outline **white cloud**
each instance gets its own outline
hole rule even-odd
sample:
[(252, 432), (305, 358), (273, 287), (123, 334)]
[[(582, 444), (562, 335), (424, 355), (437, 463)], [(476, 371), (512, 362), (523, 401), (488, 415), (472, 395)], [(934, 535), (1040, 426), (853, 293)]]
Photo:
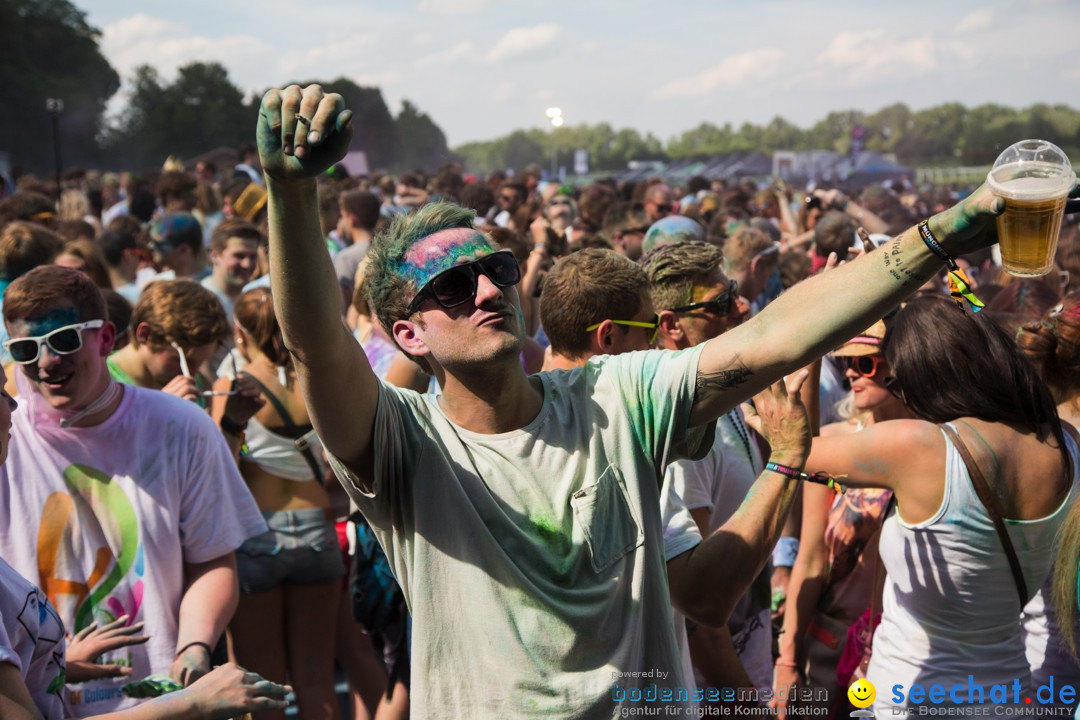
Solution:
[(776, 77), (784, 71), (787, 56), (785, 52), (777, 48), (764, 48), (727, 57), (719, 65), (691, 76), (678, 79), (668, 83), (652, 93), (653, 99), (666, 99), (680, 97), (694, 97), (707, 95), (719, 89), (730, 89), (741, 88)]
[(542, 24), (534, 26), (514, 28), (505, 33), (488, 53), (486, 59), (490, 62), (494, 63), (505, 59), (530, 53), (540, 49), (554, 42), (560, 31), (560, 26), (552, 24)]
[(139, 13), (108, 25), (103, 29), (101, 45), (103, 52), (122, 76), (126, 77), (139, 65), (148, 64), (156, 68), (163, 76), (171, 75), (181, 66), (194, 61), (219, 61), (231, 71), (270, 51), (270, 46), (252, 35), (240, 34), (212, 37), (188, 33), (183, 26)]
[(454, 62), (472, 57), (478, 57), (479, 53), (476, 47), (471, 41), (466, 40), (442, 51), (418, 58), (414, 64), (416, 68), (423, 68), (433, 66), (444, 66)]
[(860, 32), (847, 32), (837, 35), (817, 59), (818, 63), (831, 67), (835, 72), (832, 79), (851, 86), (897, 78), (908, 78), (937, 69), (939, 65), (937, 57), (938, 47), (931, 38), (924, 36), (908, 39), (900, 39), (879, 29)]
[(478, 13), (494, 5), (494, 0), (421, 0), (418, 8), (420, 12), (429, 12), (441, 15), (466, 15)]
[(972, 32), (984, 29), (991, 26), (994, 18), (993, 10), (982, 9), (971, 12), (967, 15), (959, 22), (955, 28), (955, 32), (959, 33)]
[(516, 92), (516, 85), (512, 82), (508, 81), (504, 81), (497, 86), (492, 92), (490, 97), (493, 104), (503, 104), (512, 98)]

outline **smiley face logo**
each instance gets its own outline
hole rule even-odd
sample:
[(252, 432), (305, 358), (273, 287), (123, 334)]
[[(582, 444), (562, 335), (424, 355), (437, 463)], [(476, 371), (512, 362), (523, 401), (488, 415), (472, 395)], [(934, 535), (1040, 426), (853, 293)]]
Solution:
[(849, 687), (847, 695), (850, 702), (856, 708), (865, 708), (871, 705), (876, 697), (876, 690), (873, 684), (865, 679), (859, 679)]

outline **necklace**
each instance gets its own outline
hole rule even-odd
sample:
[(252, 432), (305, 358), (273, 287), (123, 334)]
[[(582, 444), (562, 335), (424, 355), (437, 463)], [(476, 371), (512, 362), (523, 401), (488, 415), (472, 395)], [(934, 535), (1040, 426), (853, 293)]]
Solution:
[(67, 428), (72, 426), (84, 417), (94, 414), (114, 401), (118, 395), (122, 393), (121, 383), (115, 381), (110, 378), (107, 387), (97, 399), (81, 410), (73, 414), (62, 419), (60, 423), (61, 428)]
[(737, 409), (732, 409), (726, 414), (741, 441), (747, 456), (750, 465), (754, 466), (754, 460), (750, 444), (749, 429), (745, 426), (740, 418)]

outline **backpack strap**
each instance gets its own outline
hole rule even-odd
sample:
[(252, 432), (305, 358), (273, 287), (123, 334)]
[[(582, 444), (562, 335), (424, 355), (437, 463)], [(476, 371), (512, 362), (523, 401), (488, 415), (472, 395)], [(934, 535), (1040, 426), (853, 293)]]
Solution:
[[(278, 413), (286, 428), (295, 433), (297, 427), (284, 405), (270, 389), (249, 372), (241, 371), (241, 375), (246, 376), (256, 383), (262, 393)], [(297, 449), (304, 457), (313, 473), (314, 479), (321, 484), (322, 480), (322, 469), (311, 451), (310, 447), (297, 445)]]
[(1028, 592), (1021, 566), (1003, 520), (998, 502), (965, 443), (954, 429), (943, 423), (939, 426), (956, 448), (966, 467), (977, 495), (984, 506), (993, 522), (1009, 563), (1022, 609), (1028, 602)]

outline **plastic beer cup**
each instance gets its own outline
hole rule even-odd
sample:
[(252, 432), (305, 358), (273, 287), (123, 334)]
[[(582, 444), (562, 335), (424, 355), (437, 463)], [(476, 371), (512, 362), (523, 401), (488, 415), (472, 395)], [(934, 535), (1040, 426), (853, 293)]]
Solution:
[(1045, 275), (1052, 269), (1067, 198), (1076, 181), (1076, 175), (1068, 159), (1062, 150), (1050, 142), (1034, 139), (1019, 141), (1001, 153), (987, 177), (987, 182), (994, 193), (1005, 200), (1005, 211), (996, 219), (1003, 269), (1014, 276), (1029, 277)]

